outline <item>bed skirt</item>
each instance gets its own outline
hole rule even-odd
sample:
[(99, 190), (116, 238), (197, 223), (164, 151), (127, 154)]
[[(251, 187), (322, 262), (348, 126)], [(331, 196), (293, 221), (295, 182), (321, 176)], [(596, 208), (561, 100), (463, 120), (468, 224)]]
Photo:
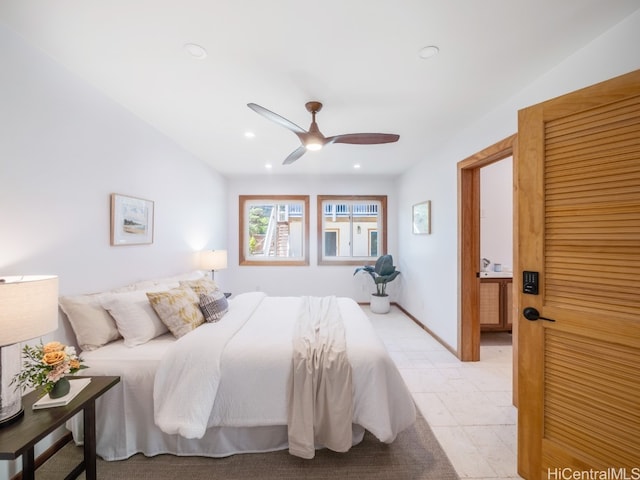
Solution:
[[(126, 441), (130, 447), (107, 442), (105, 436), (98, 436), (97, 453), (103, 459), (109, 461), (124, 460), (140, 452), (149, 457), (161, 454), (169, 454), (179, 456), (200, 456), (218, 458), (244, 453), (261, 453), (288, 449), (288, 426), (230, 427), (213, 427), (208, 429), (204, 437), (200, 439), (187, 439), (178, 435), (168, 435), (154, 428), (150, 431), (138, 432), (126, 432), (137, 437), (137, 441)], [(78, 414), (67, 423), (67, 427), (72, 431), (75, 443), (81, 446), (83, 437), (83, 423), (82, 414)], [(353, 445), (359, 444), (363, 439), (365, 431), (363, 427), (353, 424), (352, 428), (353, 436)], [(144, 442), (139, 441), (144, 437)]]

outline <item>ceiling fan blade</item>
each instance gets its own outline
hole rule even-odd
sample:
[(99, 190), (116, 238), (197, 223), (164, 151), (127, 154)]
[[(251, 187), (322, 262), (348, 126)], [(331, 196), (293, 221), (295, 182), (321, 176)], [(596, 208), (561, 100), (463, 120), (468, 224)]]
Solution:
[(283, 165), (288, 165), (294, 162), (302, 156), (306, 151), (306, 147), (303, 145), (294, 150), (283, 162)]
[(281, 116), (261, 106), (254, 103), (248, 103), (247, 106), (257, 113), (274, 122), (296, 133), (307, 133), (306, 131), (297, 125)]
[(326, 138), (326, 143), (329, 144), (333, 143), (354, 144), (375, 144), (392, 143), (398, 141), (400, 135), (393, 134), (371, 133), (357, 133), (355, 134), (344, 134)]

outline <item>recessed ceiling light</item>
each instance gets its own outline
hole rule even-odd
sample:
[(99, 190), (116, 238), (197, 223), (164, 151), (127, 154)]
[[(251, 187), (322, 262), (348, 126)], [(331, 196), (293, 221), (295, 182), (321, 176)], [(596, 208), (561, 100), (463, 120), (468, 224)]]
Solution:
[(360, 169), (361, 165), (360, 167), (360, 164), (354, 164), (353, 167), (355, 169)]
[(419, 57), (423, 59), (427, 59), (433, 57), (439, 53), (439, 48), (436, 46), (427, 46), (422, 48), (419, 52)]
[(267, 163), (266, 165), (265, 163), (265, 167), (266, 169), (270, 169), (272, 168), (272, 164)]
[(244, 134), (245, 137), (248, 138), (253, 138), (255, 137), (255, 133), (251, 131), (246, 131)]
[(197, 44), (192, 43), (184, 44), (184, 49), (187, 54), (192, 57), (196, 59), (203, 59), (207, 57), (207, 52), (205, 48)]

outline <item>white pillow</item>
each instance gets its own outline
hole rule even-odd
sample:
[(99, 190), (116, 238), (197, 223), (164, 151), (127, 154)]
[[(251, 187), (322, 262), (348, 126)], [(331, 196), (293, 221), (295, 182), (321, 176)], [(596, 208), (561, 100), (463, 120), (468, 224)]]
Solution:
[(64, 296), (59, 298), (59, 304), (61, 308), (66, 315), (76, 336), (76, 340), (81, 350), (86, 351), (94, 350), (104, 345), (120, 338), (120, 336), (113, 318), (101, 305), (107, 294), (102, 293), (100, 294), (92, 294), (72, 296)]
[[(102, 305), (111, 315), (114, 319), (118, 329), (124, 340), (124, 345), (128, 347), (134, 347), (145, 343), (154, 338), (167, 332), (168, 330), (166, 326), (157, 315), (149, 301), (144, 290), (122, 293), (112, 293)], [(163, 289), (163, 286), (157, 286), (157, 289)]]
[[(108, 291), (99, 293), (71, 296), (64, 296), (59, 298), (59, 305), (67, 317), (76, 337), (77, 342), (82, 351), (94, 350), (122, 337), (119, 328), (120, 328), (110, 313), (104, 308), (103, 303), (111, 300), (116, 293), (133, 293), (143, 291), (154, 291), (178, 287), (180, 281), (195, 280), (202, 278), (206, 273), (202, 271), (194, 271), (169, 277), (146, 280)], [(130, 340), (135, 342), (141, 327), (136, 326)], [(123, 330), (130, 332), (126, 319), (121, 322)], [(113, 309), (120, 311), (120, 305), (113, 305)], [(145, 338), (152, 333), (147, 332), (139, 337)]]

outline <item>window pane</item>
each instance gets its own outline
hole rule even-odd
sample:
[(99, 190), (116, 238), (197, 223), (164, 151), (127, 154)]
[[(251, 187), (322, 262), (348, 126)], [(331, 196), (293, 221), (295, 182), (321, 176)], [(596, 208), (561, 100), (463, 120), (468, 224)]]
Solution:
[[(351, 229), (350, 220), (351, 214), (349, 205), (342, 203), (325, 202), (324, 207), (324, 220), (323, 227), (325, 244), (324, 248), (325, 256), (332, 257), (340, 257), (344, 256), (349, 257), (351, 254), (350, 246), (351, 242)], [(325, 234), (331, 232), (330, 236)]]
[(369, 249), (369, 255), (373, 257), (378, 257), (378, 231), (376, 230), (371, 230), (369, 233), (369, 239), (370, 237), (369, 244), (370, 248)]
[(352, 257), (370, 257), (370, 232), (377, 232), (379, 216), (378, 209), (378, 202), (370, 202), (355, 203), (351, 205), (352, 209), (352, 234), (353, 242)]
[(308, 197), (299, 197), (307, 200), (296, 200), (292, 197), (284, 197), (280, 200), (276, 197), (267, 197), (263, 198), (247, 196), (241, 196), (240, 201), (244, 219), (240, 261), (242, 265), (252, 264), (256, 265), (277, 262), (288, 264), (308, 264), (306, 252), (308, 229)]
[(249, 251), (250, 255), (265, 255), (265, 239), (267, 232), (271, 215), (273, 209), (273, 205), (255, 205), (249, 207)]
[(325, 248), (325, 256), (330, 256), (334, 257), (337, 256), (337, 237), (338, 231), (325, 231), (325, 244), (324, 242)]
[(386, 197), (328, 197), (318, 196), (318, 203), (319, 226), (322, 230), (322, 234), (318, 237), (323, 244), (319, 250), (319, 263), (322, 264), (325, 259), (328, 263), (337, 262), (359, 262), (372, 260), (378, 257), (378, 252), (382, 251), (379, 241), (384, 223), (383, 205), (386, 205)]
[(298, 203), (273, 203), (269, 204), (249, 205), (249, 255), (256, 257), (263, 257), (293, 258), (302, 256), (303, 239), (302, 216), (302, 205)]

